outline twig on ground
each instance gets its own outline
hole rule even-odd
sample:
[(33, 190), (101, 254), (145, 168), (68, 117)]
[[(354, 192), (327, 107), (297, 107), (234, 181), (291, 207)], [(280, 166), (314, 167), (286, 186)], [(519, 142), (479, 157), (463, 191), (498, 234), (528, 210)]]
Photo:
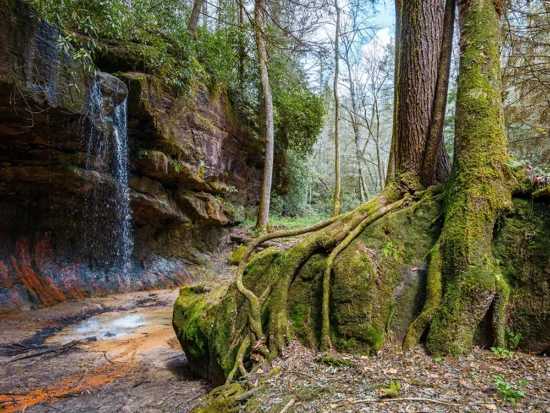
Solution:
[(295, 397), (294, 399), (293, 397), (283, 408), (280, 412), (281, 413), (285, 413), (293, 406), (296, 401)]
[(262, 389), (262, 387), (255, 387), (250, 390), (246, 392), (245, 392), (240, 395), (236, 397), (236, 401), (239, 402), (246, 400), (251, 397)]
[(10, 363), (22, 360), (37, 357), (46, 354), (51, 353), (55, 353), (57, 355), (66, 350), (73, 347), (81, 342), (79, 339), (58, 347), (51, 347), (38, 350), (32, 353), (14, 357), (9, 360), (9, 364)]
[(340, 407), (347, 403), (354, 405), (357, 404), (383, 403), (394, 402), (426, 402), (450, 406), (460, 406), (464, 407), (463, 404), (452, 403), (434, 399), (415, 397), (411, 397), (409, 398), (398, 398), (376, 399), (371, 399), (355, 400), (349, 401), (345, 403), (340, 404), (336, 407)]

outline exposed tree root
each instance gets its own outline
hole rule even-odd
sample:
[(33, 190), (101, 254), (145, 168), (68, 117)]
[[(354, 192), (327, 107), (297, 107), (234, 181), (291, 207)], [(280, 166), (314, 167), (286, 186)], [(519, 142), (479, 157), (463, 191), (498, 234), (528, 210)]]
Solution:
[(407, 351), (418, 344), (422, 336), (429, 326), (436, 312), (440, 307), (443, 295), (442, 264), (442, 260), (439, 242), (432, 248), (430, 255), (430, 261), (427, 274), (426, 295), (423, 311), (413, 322), (409, 327), (408, 331), (404, 340), (403, 349)]
[[(231, 380), (238, 370), (244, 375), (243, 356), (250, 346), (263, 356), (276, 356), (285, 345), (289, 337), (289, 328), (287, 310), (287, 295), (294, 276), (305, 262), (317, 251), (332, 250), (328, 261), (325, 279), (323, 306), (323, 328), (321, 345), (325, 347), (329, 341), (329, 327), (328, 306), (330, 286), (330, 273), (334, 259), (344, 249), (369, 225), (388, 213), (397, 210), (410, 198), (405, 190), (397, 185), (391, 185), (378, 196), (350, 213), (330, 219), (306, 228), (287, 231), (280, 231), (263, 235), (252, 242), (247, 248), (239, 265), (236, 277), (236, 289), (249, 301), (249, 313), (248, 322), (251, 333), (241, 342), (235, 364), (230, 374)], [(311, 233), (284, 253), (282, 261), (273, 278), (260, 297), (243, 285), (243, 277), (249, 258), (256, 247), (269, 240), (299, 235)], [(262, 322), (262, 313), (269, 315), (268, 325), (269, 337), (264, 338)], [(265, 341), (269, 347), (263, 346)]]
[[(258, 341), (262, 339), (263, 335), (261, 323), (261, 307), (263, 299), (258, 297), (251, 291), (245, 287), (242, 280), (245, 269), (252, 252), (260, 245), (265, 242), (274, 239), (295, 236), (319, 230), (328, 226), (339, 218), (331, 218), (320, 223), (304, 228), (285, 231), (279, 231), (263, 235), (254, 240), (247, 248), (243, 256), (239, 265), (236, 277), (236, 286), (239, 292), (246, 297), (250, 304), (249, 321), (251, 330), (255, 336), (255, 340)], [(262, 294), (263, 298), (266, 294)]]
[(349, 233), (344, 240), (339, 243), (333, 250), (328, 257), (326, 262), (326, 266), (323, 277), (323, 291), (322, 314), (321, 350), (324, 351), (331, 347), (330, 338), (330, 318), (329, 313), (330, 291), (330, 280), (333, 264), (336, 257), (369, 225), (373, 223), (385, 215), (400, 208), (406, 201), (410, 197), (405, 197), (398, 201), (386, 206), (382, 207), (375, 211), (372, 215), (368, 216), (353, 229)]
[(244, 356), (247, 350), (251, 343), (250, 334), (246, 334), (240, 345), (239, 349), (237, 353), (235, 365), (232, 370), (229, 374), (227, 378), (226, 384), (230, 384), (234, 377), (238, 369), (242, 376), (246, 376), (247, 372), (244, 366), (243, 359), (244, 361)]
[(493, 305), (493, 317), (492, 322), (493, 330), (493, 334), (495, 341), (495, 346), (505, 348), (506, 346), (505, 332), (507, 311), (508, 307), (510, 292), (510, 288), (506, 282), (501, 272), (499, 271), (495, 273), (497, 290)]

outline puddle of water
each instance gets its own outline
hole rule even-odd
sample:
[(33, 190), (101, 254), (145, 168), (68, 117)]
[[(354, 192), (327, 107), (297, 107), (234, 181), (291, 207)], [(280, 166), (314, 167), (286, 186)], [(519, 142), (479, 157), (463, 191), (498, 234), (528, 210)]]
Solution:
[(120, 318), (104, 323), (97, 317), (86, 320), (79, 325), (75, 326), (72, 330), (67, 331), (66, 334), (76, 336), (82, 339), (88, 339), (92, 337), (99, 339), (119, 338), (127, 335), (137, 328), (145, 326), (142, 315), (138, 314), (129, 314)]
[(75, 325), (67, 327), (54, 336), (51, 341), (66, 343), (78, 340), (102, 340), (117, 339), (138, 333), (146, 327), (157, 327), (171, 325), (171, 310), (159, 312), (133, 313), (123, 313), (115, 312), (98, 315), (83, 321)]

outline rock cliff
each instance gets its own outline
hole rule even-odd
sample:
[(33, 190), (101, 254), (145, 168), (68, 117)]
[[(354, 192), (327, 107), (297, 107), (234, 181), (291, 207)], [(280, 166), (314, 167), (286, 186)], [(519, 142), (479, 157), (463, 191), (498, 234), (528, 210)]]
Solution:
[[(259, 142), (238, 120), (225, 93), (212, 94), (200, 85), (184, 96), (172, 92), (151, 75), (134, 72), (120, 73), (124, 68), (111, 67), (118, 77), (103, 72), (91, 73), (57, 49), (58, 29), (40, 19), (32, 9), (19, 0), (9, 0), (0, 10), (0, 164), (0, 311), (29, 308), (92, 295), (157, 288), (184, 284), (189, 278), (188, 266), (202, 263), (214, 249), (225, 227), (239, 221), (243, 205), (256, 202), (259, 191), (262, 162)], [(128, 109), (124, 125), (128, 145), (122, 147), (119, 110), (124, 105)], [(133, 239), (124, 248), (131, 254), (127, 263), (121, 263), (120, 241), (125, 237)], [(130, 175), (121, 181), (116, 173), (126, 158)], [(124, 233), (123, 222), (131, 213), (129, 233)], [(129, 214), (120, 206), (127, 197), (129, 201)]]

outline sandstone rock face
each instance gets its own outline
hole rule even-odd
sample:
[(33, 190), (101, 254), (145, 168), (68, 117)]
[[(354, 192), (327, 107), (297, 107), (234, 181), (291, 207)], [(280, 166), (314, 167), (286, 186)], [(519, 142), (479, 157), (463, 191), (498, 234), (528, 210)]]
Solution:
[[(37, 18), (33, 10), (18, 0), (9, 0), (0, 9), (0, 160), (0, 312), (53, 304), (72, 298), (180, 285), (189, 280), (189, 267), (206, 259), (216, 246), (224, 227), (239, 222), (241, 205), (256, 202), (259, 192), (261, 169), (260, 145), (239, 122), (224, 93), (213, 95), (198, 86), (189, 96), (177, 97), (148, 75), (132, 72), (115, 77), (106, 73), (90, 74), (57, 49), (58, 31), (54, 26)], [(123, 266), (115, 265), (112, 233), (120, 232), (120, 223), (111, 210), (117, 208), (113, 195), (122, 189), (113, 175), (116, 109), (127, 103), (128, 115), (129, 192), (133, 248), (130, 262)], [(89, 114), (94, 84), (101, 91), (100, 122)], [(95, 142), (103, 156), (91, 156), (90, 132), (100, 137)], [(94, 204), (99, 198), (112, 200), (103, 204)]]

